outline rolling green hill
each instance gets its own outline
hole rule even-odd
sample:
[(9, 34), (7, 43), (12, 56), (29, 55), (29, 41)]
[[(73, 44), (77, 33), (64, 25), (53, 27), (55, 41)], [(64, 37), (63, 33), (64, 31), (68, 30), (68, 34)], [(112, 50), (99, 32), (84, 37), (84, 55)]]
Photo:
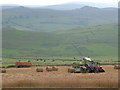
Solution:
[[(117, 46), (118, 40), (118, 33), (117, 26), (116, 24), (112, 24), (108, 25), (108, 24), (106, 25), (100, 25), (94, 26), (80, 27), (74, 28), (76, 29), (58, 31), (52, 32), (35, 32), (31, 31), (19, 30), (12, 28), (3, 28), (3, 56), (117, 56), (118, 44)], [(73, 47), (76, 46), (77, 48)], [(79, 49), (79, 53), (78, 51)]]
[(19, 7), (11, 8), (7, 9), (3, 9), (2, 12), (2, 27), (15, 28), (21, 30), (38, 31), (50, 32), (53, 31), (68, 30), (72, 28), (73, 29), (80, 26), (88, 26), (110, 24), (117, 23), (118, 17), (117, 11), (118, 12), (117, 8), (110, 9), (102, 8), (91, 7), (87, 6), (80, 8), (72, 10), (55, 10), (49, 9), (33, 8), (29, 8), (21, 6)]

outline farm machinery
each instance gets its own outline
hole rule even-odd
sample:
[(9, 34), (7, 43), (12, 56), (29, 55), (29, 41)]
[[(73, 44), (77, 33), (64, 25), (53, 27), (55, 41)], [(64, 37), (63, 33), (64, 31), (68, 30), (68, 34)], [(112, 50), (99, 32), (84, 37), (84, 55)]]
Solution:
[(104, 70), (100, 65), (100, 63), (92, 61), (90, 58), (86, 57), (84, 58), (83, 58), (82, 62), (78, 63), (73, 63), (72, 65), (73, 69), (68, 69), (68, 72), (73, 73), (93, 73), (106, 72)]
[[(77, 63), (73, 63), (72, 66), (73, 68), (72, 69), (68, 69), (68, 72), (73, 73), (92, 73), (105, 72), (104, 70), (100, 65), (100, 63), (92, 61), (90, 57), (84, 57), (82, 61), (82, 62)], [(73, 41), (72, 45), (77, 51), (80, 55), (83, 55), (82, 52), (81, 53), (75, 44), (77, 43)]]

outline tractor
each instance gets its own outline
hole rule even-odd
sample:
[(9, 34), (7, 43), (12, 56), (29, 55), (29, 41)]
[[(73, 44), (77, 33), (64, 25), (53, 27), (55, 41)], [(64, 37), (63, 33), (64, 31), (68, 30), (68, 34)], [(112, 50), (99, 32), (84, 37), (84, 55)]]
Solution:
[(92, 61), (90, 58), (83, 58), (83, 61), (79, 63), (73, 63), (72, 66), (74, 69), (74, 73), (93, 73), (106, 72), (104, 70), (100, 65), (100, 63)]
[[(68, 72), (77, 73), (93, 73), (91, 72), (96, 73), (101, 72), (105, 72), (103, 68), (102, 70), (102, 66), (101, 68), (100, 63), (92, 61), (90, 57), (88, 56), (89, 57), (84, 57), (82, 61), (82, 62), (77, 63), (73, 63), (72, 66), (73, 68), (72, 69), (68, 69)], [(73, 41), (72, 45), (77, 51), (80, 55), (83, 55), (83, 53), (79, 51), (79, 48), (77, 48), (76, 44), (77, 43)], [(75, 58), (74, 57), (74, 59), (75, 59)]]

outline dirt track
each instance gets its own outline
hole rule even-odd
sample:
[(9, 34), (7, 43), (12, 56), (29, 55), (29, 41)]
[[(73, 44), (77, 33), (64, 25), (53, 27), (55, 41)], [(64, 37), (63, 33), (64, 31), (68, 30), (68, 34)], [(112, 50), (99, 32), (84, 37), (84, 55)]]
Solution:
[(59, 67), (58, 71), (47, 72), (45, 69), (45, 67), (41, 67), (45, 70), (42, 72), (36, 72), (36, 67), (28, 68), (15, 68), (7, 69), (7, 73), (2, 73), (3, 83), (3, 87), (37, 87), (41, 88), (54, 87), (74, 87), (87, 88), (91, 88), (98, 87), (96, 88), (102, 87), (106, 87), (113, 88), (117, 87), (118, 83), (118, 70), (116, 70), (112, 67), (114, 66), (106, 65), (108, 66), (103, 66), (106, 72), (104, 73), (69, 73), (67, 72), (68, 68), (72, 68), (68, 66), (59, 66), (58, 69)]

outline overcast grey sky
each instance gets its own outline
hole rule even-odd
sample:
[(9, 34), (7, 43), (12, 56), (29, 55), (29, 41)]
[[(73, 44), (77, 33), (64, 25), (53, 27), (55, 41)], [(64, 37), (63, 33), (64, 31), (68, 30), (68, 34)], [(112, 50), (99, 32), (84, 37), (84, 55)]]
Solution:
[(117, 4), (119, 0), (0, 0), (0, 4), (13, 4), (26, 5), (42, 5), (40, 6), (46, 5), (50, 5), (59, 4), (73, 2), (89, 2), (100, 3), (113, 4)]

